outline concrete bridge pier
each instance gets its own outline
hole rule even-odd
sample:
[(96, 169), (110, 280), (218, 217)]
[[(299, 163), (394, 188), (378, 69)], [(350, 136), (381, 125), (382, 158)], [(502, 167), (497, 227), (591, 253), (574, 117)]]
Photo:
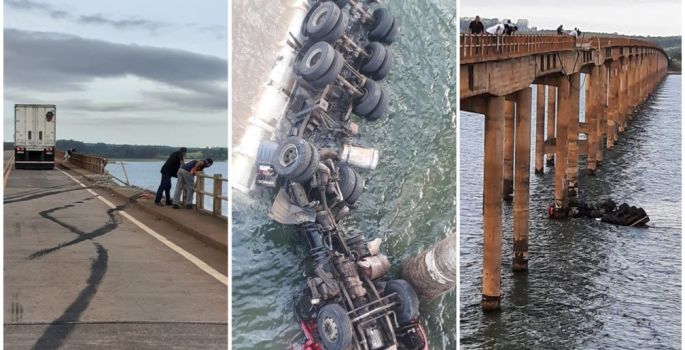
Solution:
[[(556, 106), (557, 91), (557, 87), (553, 86), (548, 86), (548, 92), (547, 97), (548, 101), (547, 124), (546, 140), (550, 140), (555, 138), (556, 122), (557, 109)], [(550, 167), (554, 165), (554, 153), (547, 153), (547, 165)]]
[(567, 201), (566, 165), (567, 165), (567, 141), (568, 134), (567, 129), (571, 111), (572, 111), (570, 91), (570, 81), (567, 77), (563, 76), (558, 79), (558, 113), (556, 126), (555, 169), (555, 183), (554, 206), (555, 211), (559, 211), (566, 207)]
[(599, 66), (592, 66), (591, 73), (586, 76), (586, 109), (585, 116), (586, 116), (588, 148), (586, 166), (587, 175), (595, 175), (597, 164), (597, 155), (599, 151), (599, 126), (598, 128), (599, 119), (597, 111), (599, 103), (599, 87), (600, 83), (599, 70)]
[(607, 118), (607, 126), (606, 130), (607, 140), (607, 149), (612, 150), (617, 137), (616, 127), (618, 111), (619, 93), (619, 68), (620, 62), (612, 61), (609, 66), (610, 70), (609, 81), (609, 96)]
[[(528, 267), (528, 241), (529, 219), (529, 188), (530, 166), (531, 118), (532, 88), (525, 88), (516, 93), (517, 108), (516, 129), (515, 168), (514, 225), (513, 260), (512, 267), (513, 272), (527, 271)], [(542, 106), (542, 114), (544, 117), (544, 89), (538, 88), (542, 93)], [(537, 103), (539, 112), (540, 109), (540, 103)], [(544, 120), (542, 117), (537, 119)], [(540, 92), (537, 97), (540, 98)]]
[(536, 114), (535, 149), (535, 174), (544, 174), (544, 142), (545, 114), (546, 98), (545, 93), (547, 89), (546, 85), (538, 84), (536, 87)]
[(577, 182), (578, 174), (578, 161), (579, 155), (578, 146), (579, 124), (579, 100), (581, 84), (580, 83), (580, 73), (575, 73), (568, 76), (570, 84), (569, 99), (569, 107), (567, 117), (567, 164), (566, 168), (567, 198), (576, 197), (578, 193), (578, 186)]
[(599, 70), (599, 82), (597, 86), (599, 87), (597, 96), (598, 100), (595, 106), (598, 117), (596, 128), (597, 128), (598, 142), (596, 161), (597, 166), (600, 166), (603, 160), (604, 150), (606, 146), (606, 135), (605, 135), (607, 120), (606, 116), (608, 111), (607, 104), (608, 95), (607, 91), (608, 87), (608, 71), (606, 65), (603, 64), (598, 66)]
[(503, 163), (503, 183), (502, 198), (506, 201), (511, 201), (513, 197), (513, 177), (514, 167), (513, 163), (514, 151), (514, 143), (515, 105), (515, 101), (511, 100), (506, 100), (505, 103), (504, 126)]
[(503, 165), (505, 110), (505, 98), (501, 96), (488, 97), (485, 117), (484, 150), (483, 207), (483, 258), (482, 297), (481, 306), (484, 311), (498, 310), (500, 308), (501, 288), (500, 282), (501, 274), (502, 240), (502, 211)]

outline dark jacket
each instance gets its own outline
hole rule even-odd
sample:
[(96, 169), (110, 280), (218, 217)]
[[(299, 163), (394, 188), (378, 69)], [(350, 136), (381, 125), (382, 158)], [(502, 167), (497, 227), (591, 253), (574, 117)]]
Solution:
[(472, 21), (469, 26), (469, 28), (472, 34), (479, 34), (483, 33), (485, 29), (483, 23), (481, 22)]
[(173, 177), (177, 177), (177, 172), (180, 167), (183, 160), (183, 154), (180, 150), (172, 153), (168, 158), (162, 167), (160, 171), (161, 173), (169, 175)]

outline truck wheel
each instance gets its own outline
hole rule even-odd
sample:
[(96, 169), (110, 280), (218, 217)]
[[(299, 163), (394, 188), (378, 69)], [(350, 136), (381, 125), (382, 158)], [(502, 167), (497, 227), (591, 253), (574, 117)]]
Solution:
[(372, 42), (363, 47), (368, 55), (363, 61), (360, 70), (363, 73), (368, 76), (372, 74), (378, 70), (382, 65), (384, 61), (386, 56), (387, 50), (383, 45), (378, 42)]
[(385, 296), (389, 295), (393, 293), (397, 293), (398, 306), (397, 304), (394, 309), (398, 318), (398, 322), (402, 325), (410, 322), (418, 317), (419, 313), (419, 302), (418, 297), (412, 286), (403, 279), (389, 281), (386, 285), (384, 291)]
[(352, 324), (346, 311), (338, 304), (326, 304), (319, 310), (317, 318), (317, 330), (324, 349), (329, 350), (346, 350), (350, 348), (352, 342), (353, 332)]
[(372, 112), (363, 117), (368, 121), (375, 121), (379, 119), (382, 115), (386, 113), (389, 107), (389, 96), (385, 91), (381, 89), (381, 96), (377, 105)]
[(311, 46), (306, 53), (300, 64), (300, 72), (305, 79), (310, 80), (314, 80), (319, 78), (327, 72), (331, 67), (336, 55), (335, 49), (327, 43), (322, 41), (323, 42), (318, 42)]
[(273, 162), (274, 171), (288, 180), (295, 178), (303, 174), (311, 160), (312, 154), (312, 150), (308, 142), (301, 138), (292, 135), (280, 143), (278, 148), (275, 153), (275, 158)]
[(351, 196), (355, 189), (357, 185), (357, 175), (354, 170), (346, 164), (341, 164), (338, 168), (338, 173), (340, 176), (340, 180), (338, 183), (340, 186), (340, 192), (342, 192), (343, 197), (346, 201)]
[(379, 69), (374, 72), (372, 78), (377, 81), (383, 80), (386, 77), (390, 70), (394, 62), (394, 57), (391, 50), (387, 49), (387, 53), (383, 62)]
[(292, 181), (303, 184), (309, 181), (317, 171), (320, 159), (318, 148), (314, 144), (309, 143), (310, 148), (311, 146), (312, 155), (309, 163), (305, 171), (301, 175), (296, 177), (292, 179)]
[(364, 179), (359, 173), (355, 172), (352, 173), (356, 176), (355, 185), (354, 189), (350, 195), (345, 201), (349, 204), (353, 204), (357, 202), (357, 201), (360, 197), (363, 191), (364, 187), (365, 184)]
[(315, 38), (321, 37), (333, 30), (338, 23), (341, 11), (337, 5), (327, 0), (317, 7), (313, 8), (305, 26), (306, 30), (306, 34), (310, 37)]
[(354, 100), (354, 105), (353, 112), (357, 115), (363, 117), (370, 113), (375, 109), (379, 102), (383, 92), (381, 87), (374, 81), (368, 78), (362, 90), (363, 95)]
[(349, 23), (349, 18), (346, 12), (342, 12), (335, 26), (331, 31), (324, 35), (319, 37), (312, 36), (313, 39), (324, 41), (332, 44), (336, 42), (340, 38), (344, 35), (346, 30)]
[(374, 22), (371, 30), (368, 35), (369, 40), (374, 41), (379, 41), (384, 38), (389, 32), (392, 26), (394, 17), (387, 8), (379, 8), (373, 11), (373, 16)]
[(318, 79), (309, 81), (315, 88), (322, 88), (330, 84), (335, 83), (338, 76), (342, 70), (345, 61), (341, 53), (337, 52), (336, 51), (334, 60), (332, 65), (328, 71), (324, 75)]
[(389, 31), (388, 32), (380, 41), (386, 44), (391, 44), (396, 41), (399, 36), (400, 28), (400, 26), (395, 17), (393, 17), (392, 25), (391, 26)]

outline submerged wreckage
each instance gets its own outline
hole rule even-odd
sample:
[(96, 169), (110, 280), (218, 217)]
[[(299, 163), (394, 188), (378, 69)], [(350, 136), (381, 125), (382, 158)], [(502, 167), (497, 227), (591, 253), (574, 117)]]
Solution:
[(387, 8), (380, 6), (372, 10), (359, 0), (338, 0), (334, 1), (309, 1), (310, 7), (301, 22), (298, 32), (290, 32), (289, 44), (295, 53), (288, 66), (295, 78), (286, 98), (287, 106), (279, 118), (272, 140), (261, 140), (256, 153), (254, 181), (259, 187), (271, 189), (275, 196), (268, 216), (279, 223), (298, 226), (299, 231), (309, 244), (312, 267), (300, 300), (295, 303), (295, 311), (306, 340), (292, 348), (337, 350), (352, 349), (428, 349), (425, 331), (418, 322), (419, 300), (410, 283), (400, 279), (389, 280), (384, 277), (390, 266), (389, 259), (381, 252), (381, 239), (367, 240), (363, 234), (346, 232), (340, 224), (351, 213), (366, 186), (362, 171), (375, 169), (379, 160), (379, 150), (362, 146), (358, 131), (360, 126), (352, 121), (352, 113), (370, 123), (387, 113), (390, 96), (379, 82), (387, 76), (393, 64), (393, 55), (388, 46), (399, 37), (399, 24)]

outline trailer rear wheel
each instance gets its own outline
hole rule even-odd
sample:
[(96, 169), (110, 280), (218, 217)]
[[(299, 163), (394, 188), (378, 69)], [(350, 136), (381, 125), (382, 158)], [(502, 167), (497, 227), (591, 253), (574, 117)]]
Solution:
[(392, 26), (394, 17), (387, 8), (379, 8), (373, 11), (373, 17), (374, 21), (373, 26), (368, 35), (369, 40), (374, 41), (379, 41), (387, 36)]
[(319, 165), (320, 157), (318, 149), (315, 145), (309, 143), (310, 148), (311, 146), (312, 155), (309, 163), (306, 169), (303, 174), (292, 179), (292, 181), (303, 184), (309, 181), (313, 176), (317, 170)]
[(390, 44), (396, 41), (399, 36), (400, 30), (400, 26), (396, 18), (393, 18), (393, 22), (389, 31), (380, 41), (387, 44)]
[(312, 45), (306, 53), (300, 64), (300, 72), (305, 79), (310, 80), (314, 80), (319, 78), (325, 74), (330, 69), (334, 62), (333, 62), (336, 57), (336, 52), (334, 48), (327, 43), (322, 41)]
[(359, 173), (355, 172), (354, 173), (355, 177), (356, 177), (354, 190), (346, 200), (348, 204), (353, 204), (357, 202), (357, 201), (360, 197), (363, 191), (365, 183), (364, 179)]
[(379, 70), (384, 62), (387, 54), (387, 49), (381, 43), (377, 42), (372, 42), (363, 47), (368, 55), (363, 61), (361, 66), (360, 71), (368, 76), (374, 73)]
[(307, 35), (314, 38), (321, 37), (330, 32), (334, 29), (339, 21), (339, 19), (341, 12), (340, 8), (334, 3), (330, 1), (326, 1), (317, 7), (313, 9), (309, 16), (305, 26)]
[(394, 309), (398, 318), (398, 322), (402, 325), (410, 322), (417, 318), (419, 314), (419, 302), (418, 297), (412, 286), (407, 281), (400, 279), (396, 280), (392, 280), (387, 283), (384, 290), (384, 295), (389, 295), (393, 293), (397, 293), (397, 298), (398, 304)]
[(338, 76), (342, 70), (345, 61), (342, 55), (336, 51), (332, 66), (330, 68), (323, 76), (318, 79), (309, 81), (315, 88), (322, 88), (330, 84), (335, 83)]
[(387, 93), (383, 90), (381, 90), (381, 96), (377, 105), (372, 112), (366, 115), (365, 119), (369, 121), (375, 121), (379, 119), (382, 115), (386, 113), (389, 107), (389, 97)]
[(319, 336), (325, 350), (348, 350), (352, 344), (353, 330), (351, 321), (344, 308), (337, 304), (326, 304), (319, 310), (317, 318), (317, 328)]
[(391, 50), (387, 49), (387, 52), (383, 62), (379, 69), (374, 72), (372, 78), (377, 81), (383, 80), (386, 77), (390, 70), (394, 62), (394, 58)]
[(312, 36), (312, 38), (318, 40), (325, 41), (332, 44), (334, 43), (344, 35), (346, 30), (349, 23), (349, 18), (346, 12), (342, 12), (339, 17), (337, 22), (333, 29), (326, 34), (322, 36)]
[(368, 79), (365, 84), (362, 90), (363, 95), (359, 97), (354, 101), (354, 105), (353, 112), (359, 116), (364, 117), (370, 113), (375, 109), (379, 102), (383, 93), (382, 88), (374, 80)]
[(340, 8), (342, 9), (343, 8), (349, 3), (349, 0), (333, 0), (336, 5)]

